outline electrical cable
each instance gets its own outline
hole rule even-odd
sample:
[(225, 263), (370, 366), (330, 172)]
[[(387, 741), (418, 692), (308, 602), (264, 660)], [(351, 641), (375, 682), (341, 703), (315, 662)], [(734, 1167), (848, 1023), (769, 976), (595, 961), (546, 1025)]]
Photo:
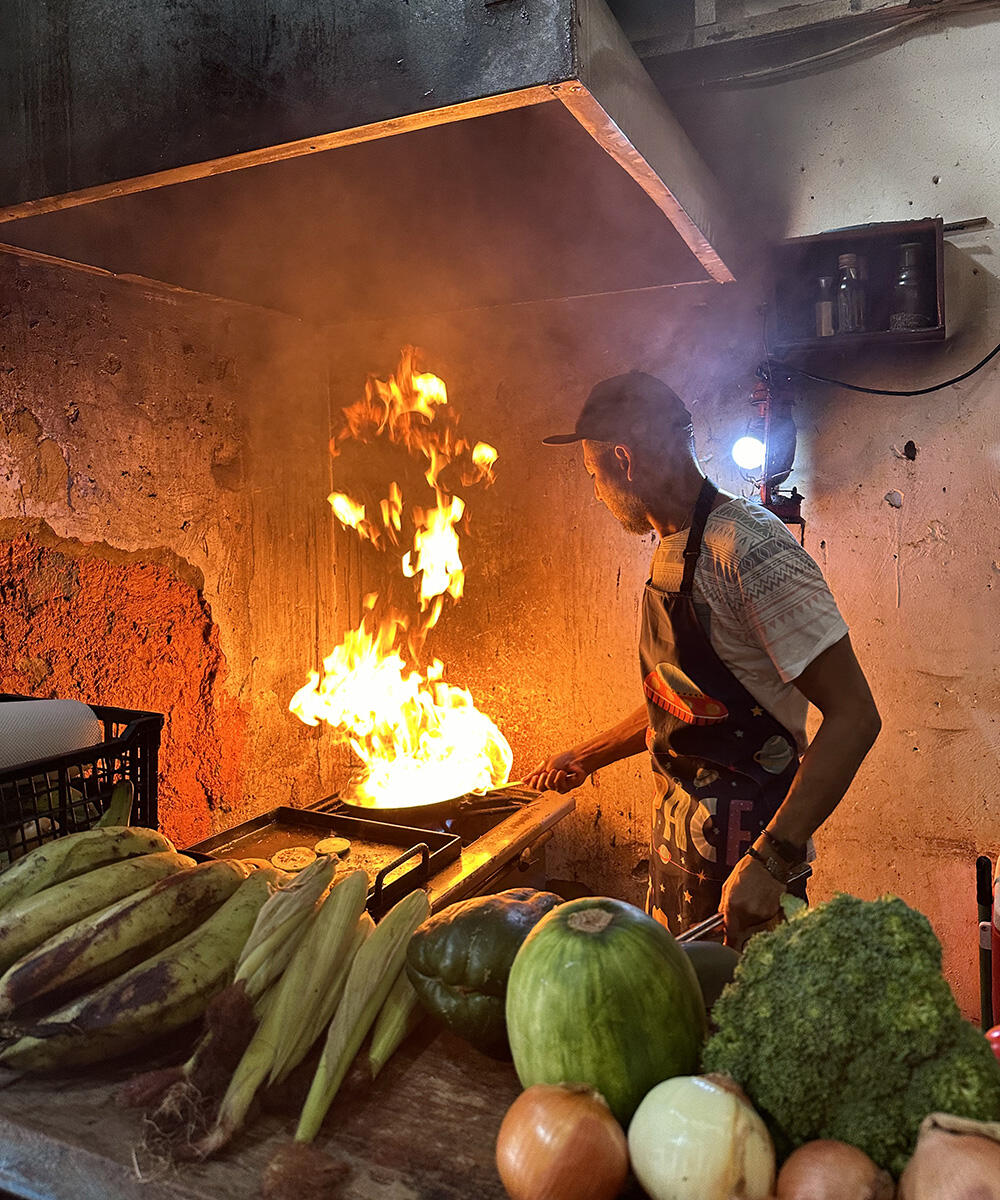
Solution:
[(939, 14), (935, 11), (914, 16), (872, 33), (820, 53), (787, 63), (729, 76), (699, 81), (697, 85), (687, 86), (720, 86), (741, 83), (772, 82), (791, 75), (805, 67), (839, 58), (851, 51), (886, 39), (892, 34), (909, 26), (920, 24)]
[(869, 34), (834, 47), (829, 50), (800, 59), (733, 75), (700, 80), (680, 85), (679, 90), (697, 87), (704, 87), (775, 82), (793, 76), (804, 68), (838, 59), (852, 52), (886, 39), (891, 35), (908, 27), (947, 15), (959, 15), (997, 6), (995, 0), (969, 0), (971, 2), (943, 5), (932, 9), (928, 8), (912, 16), (896, 21)]
[(815, 374), (770, 356), (765, 339), (765, 351), (769, 371), (775, 366), (805, 377), (814, 381), (833, 385), (850, 391), (873, 395), (901, 397), (915, 397), (937, 392), (965, 380), (978, 371), (1000, 353), (1000, 344), (996, 345), (991, 351), (976, 364), (964, 372), (950, 379), (932, 386), (914, 390), (897, 390), (870, 388)]

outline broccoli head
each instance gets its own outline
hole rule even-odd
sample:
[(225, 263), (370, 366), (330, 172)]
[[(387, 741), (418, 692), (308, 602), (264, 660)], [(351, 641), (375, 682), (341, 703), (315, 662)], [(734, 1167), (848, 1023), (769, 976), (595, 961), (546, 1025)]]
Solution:
[(703, 1069), (733, 1076), (766, 1120), (781, 1155), (816, 1137), (842, 1140), (863, 1149), (876, 1163), (898, 1175), (914, 1149), (921, 1120), (934, 1110), (986, 1121), (1000, 1119), (1000, 1067), (983, 1035), (961, 1016), (947, 981), (941, 976), (941, 947), (926, 917), (893, 896), (870, 901), (842, 894), (803, 912), (773, 931), (752, 937), (733, 978), (712, 1009), (715, 1032), (704, 1049)]

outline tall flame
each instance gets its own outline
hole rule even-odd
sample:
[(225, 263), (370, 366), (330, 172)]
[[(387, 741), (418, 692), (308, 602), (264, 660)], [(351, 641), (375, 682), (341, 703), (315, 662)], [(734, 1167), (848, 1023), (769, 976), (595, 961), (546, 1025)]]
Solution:
[[(457, 431), (458, 417), (449, 406), (445, 382), (432, 374), (414, 372), (416, 351), (406, 348), (396, 374), (385, 381), (370, 377), (363, 398), (343, 410), (344, 422), (329, 444), (335, 458), (346, 441), (385, 439), (424, 461), (424, 477), (433, 494), (432, 506), (409, 506), (414, 545), (396, 560), (401, 574), (417, 583), (413, 618), (388, 608), (380, 621), (374, 615), (380, 597), (365, 597), (366, 617), (323, 662), (323, 672), (309, 671), (309, 680), (292, 698), (289, 709), (306, 724), (329, 723), (363, 763), (363, 776), (352, 785), (352, 799), (363, 805), (401, 807), (424, 804), (498, 786), (507, 781), (513, 759), (509, 744), (492, 720), (478, 710), (469, 691), (445, 683), (443, 664), (435, 658), (422, 670), (415, 654), (443, 612), (446, 595), (457, 603), (463, 595), (465, 576), (459, 545), (459, 525), (467, 511), (463, 498), (450, 493), (439, 481), (444, 468), (455, 462), (464, 486), (492, 482), (497, 451), (483, 441), (470, 445)], [(338, 521), (381, 550), (399, 544), (406, 506), (399, 483), (392, 481), (385, 498), (368, 508), (343, 493), (333, 492), (328, 500)]]

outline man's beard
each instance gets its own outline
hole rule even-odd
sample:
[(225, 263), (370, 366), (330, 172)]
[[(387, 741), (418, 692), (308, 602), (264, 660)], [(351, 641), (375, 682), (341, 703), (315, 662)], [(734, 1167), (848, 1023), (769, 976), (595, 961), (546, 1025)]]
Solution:
[(651, 527), (646, 512), (645, 506), (635, 495), (620, 495), (615, 497), (614, 505), (607, 505), (611, 513), (627, 533), (641, 536), (650, 532)]

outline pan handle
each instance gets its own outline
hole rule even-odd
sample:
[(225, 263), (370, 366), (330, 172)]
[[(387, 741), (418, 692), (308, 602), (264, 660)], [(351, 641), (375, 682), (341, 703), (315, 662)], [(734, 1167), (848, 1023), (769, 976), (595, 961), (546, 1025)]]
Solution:
[(430, 853), (429, 846), (422, 842), (416, 844), (395, 860), (381, 869), (376, 875), (371, 894), (371, 906), (376, 912), (380, 909), (382, 901), (382, 894), (386, 877), (393, 871), (415, 856), (419, 854), (421, 860), (417, 872), (415, 887), (425, 887), (429, 880), (429, 863)]
[[(698, 940), (715, 931), (724, 924), (724, 918), (722, 912), (717, 912), (678, 935), (676, 940), (681, 943), (688, 943)], [(812, 875), (812, 867), (807, 864), (804, 869), (789, 879), (789, 885), (805, 881)]]

